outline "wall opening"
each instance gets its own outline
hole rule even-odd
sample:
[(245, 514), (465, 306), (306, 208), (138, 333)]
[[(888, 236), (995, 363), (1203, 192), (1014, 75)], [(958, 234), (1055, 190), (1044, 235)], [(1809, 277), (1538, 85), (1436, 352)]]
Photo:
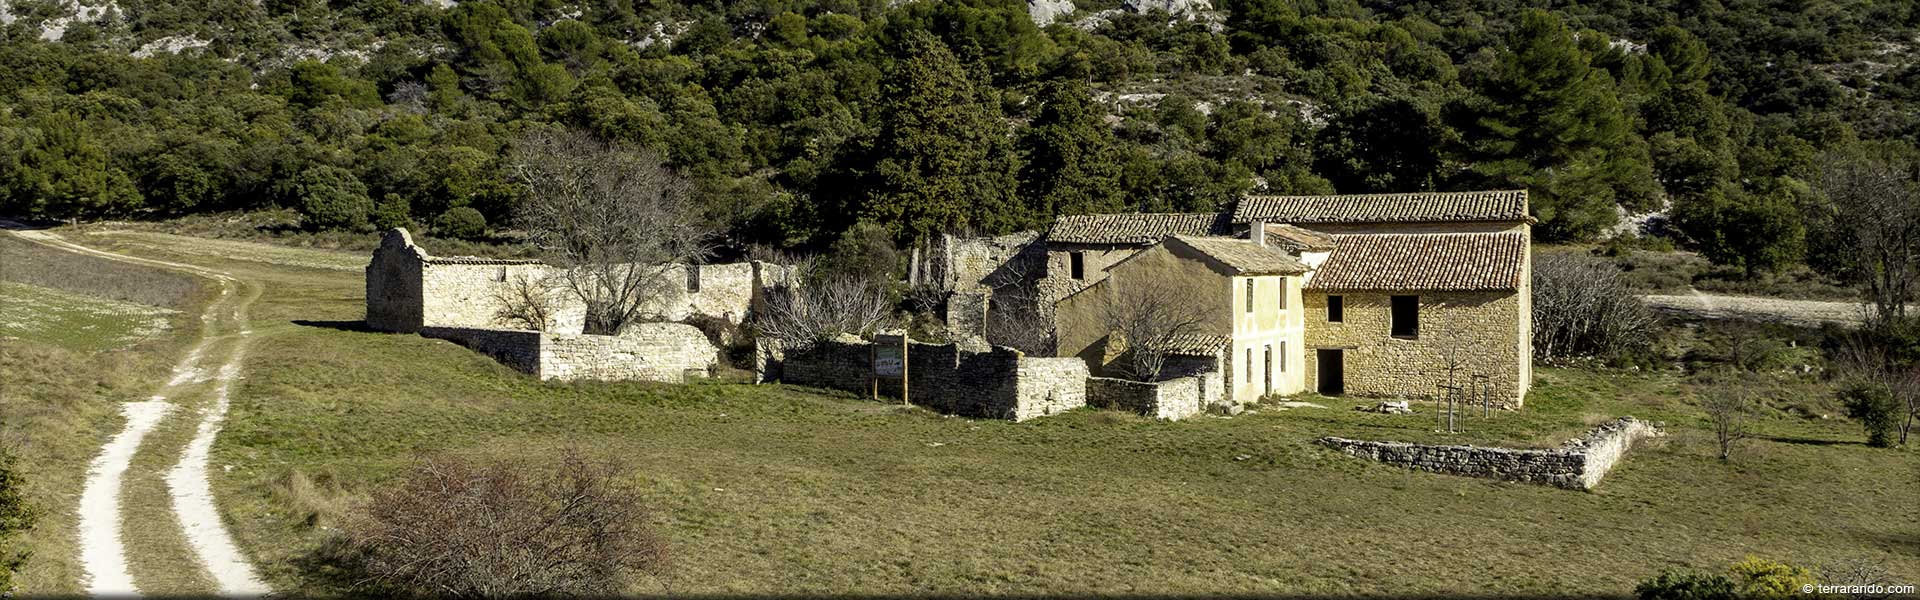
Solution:
[(1273, 393), (1274, 387), (1274, 370), (1275, 365), (1273, 347), (1271, 344), (1264, 347), (1265, 369), (1264, 391), (1267, 395)]
[(689, 264), (686, 269), (686, 288), (689, 293), (696, 293), (700, 292), (701, 278), (700, 265), (693, 265)]
[(1287, 309), (1288, 293), (1287, 281), (1285, 277), (1279, 277), (1275, 279), (1278, 285), (1277, 304), (1279, 310), (1284, 311)]
[(1245, 297), (1245, 311), (1252, 314), (1255, 310), (1255, 280), (1252, 278), (1247, 278), (1246, 282)]
[(1326, 396), (1339, 396), (1344, 394), (1344, 353), (1342, 349), (1316, 349), (1318, 370), (1317, 377), (1317, 388), (1319, 393)]
[(1326, 317), (1328, 322), (1344, 322), (1344, 297), (1339, 295), (1332, 295), (1327, 297), (1327, 312)]
[(1069, 266), (1070, 278), (1076, 280), (1081, 280), (1085, 278), (1085, 258), (1083, 252), (1076, 251), (1069, 254)]
[(1409, 339), (1417, 339), (1419, 331), (1419, 325), (1418, 296), (1397, 296), (1391, 296), (1391, 336), (1396, 338)]

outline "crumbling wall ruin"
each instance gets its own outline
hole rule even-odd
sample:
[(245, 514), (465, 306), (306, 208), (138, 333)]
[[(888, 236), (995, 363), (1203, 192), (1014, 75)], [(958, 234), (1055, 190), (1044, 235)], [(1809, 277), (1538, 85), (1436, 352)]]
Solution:
[(1431, 445), (1361, 440), (1333, 437), (1321, 438), (1318, 443), (1354, 456), (1423, 471), (1547, 485), (1569, 489), (1589, 490), (1596, 486), (1634, 443), (1641, 439), (1664, 435), (1656, 426), (1630, 417), (1621, 417), (1568, 442), (1558, 449), (1540, 450), (1479, 447), (1468, 445)]
[(690, 376), (703, 377), (718, 361), (718, 352), (696, 327), (675, 323), (650, 323), (632, 326), (620, 336), (548, 333), (526, 330), (428, 326), (418, 330), (423, 337), (444, 339), (492, 357), (510, 367), (545, 380), (647, 381), (681, 383)]
[[(980, 353), (956, 344), (934, 344), (911, 342), (907, 352), (907, 402), (941, 412), (971, 417), (1021, 421), (1085, 406), (1086, 367), (1079, 359), (1029, 357), (1011, 348), (995, 347)], [(758, 361), (757, 379), (847, 391), (863, 395), (872, 393), (876, 385), (871, 376), (872, 343), (862, 341), (820, 341), (805, 349), (782, 351), (761, 350), (769, 359)], [(880, 379), (877, 385), (880, 395), (896, 398), (902, 396), (898, 379)]]
[(1168, 420), (1182, 420), (1201, 413), (1206, 408), (1219, 403), (1223, 398), (1223, 387), (1219, 373), (1210, 371), (1153, 382), (1144, 382), (1111, 378), (1093, 377), (1087, 381), (1087, 401), (1090, 406), (1130, 411), (1145, 416)]

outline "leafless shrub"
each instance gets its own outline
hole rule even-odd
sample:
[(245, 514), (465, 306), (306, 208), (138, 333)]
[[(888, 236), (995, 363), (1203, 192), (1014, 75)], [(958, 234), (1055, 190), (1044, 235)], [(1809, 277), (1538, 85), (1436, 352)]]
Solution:
[(1845, 586), (1858, 590), (1857, 593), (1848, 593), (1843, 597), (1861, 599), (1891, 598), (1893, 594), (1883, 593), (1868, 593), (1875, 586), (1880, 586), (1883, 591), (1887, 585), (1901, 582), (1894, 581), (1884, 561), (1862, 556), (1843, 559), (1821, 567), (1821, 584), (1835, 586)]
[(1544, 361), (1581, 356), (1613, 357), (1650, 346), (1658, 320), (1641, 300), (1628, 289), (1618, 269), (1603, 260), (1572, 253), (1545, 253), (1538, 256), (1533, 267), (1533, 343), (1539, 358)]
[(505, 285), (497, 288), (494, 294), (495, 304), (499, 306), (495, 316), (498, 321), (536, 331), (547, 331), (553, 326), (555, 314), (557, 309), (554, 294), (559, 291), (557, 283), (553, 278), (520, 273), (508, 279)]
[(1147, 278), (1123, 281), (1111, 277), (1106, 282), (1108, 296), (1101, 312), (1104, 323), (1117, 342), (1124, 344), (1127, 358), (1116, 365), (1120, 375), (1140, 381), (1154, 381), (1164, 366), (1166, 355), (1165, 348), (1177, 337), (1198, 332), (1205, 315), (1198, 303), (1192, 301), (1190, 291), (1165, 278)]
[(768, 290), (761, 310), (756, 313), (752, 322), (761, 337), (775, 339), (783, 348), (796, 350), (809, 348), (816, 342), (844, 334), (866, 337), (893, 323), (893, 304), (883, 282), (846, 276), (815, 279), (810, 276), (814, 267), (811, 262), (802, 261), (793, 266), (786, 284), (774, 286)]
[(549, 262), (563, 268), (557, 277), (586, 305), (585, 333), (615, 334), (641, 318), (642, 306), (679, 283), (670, 264), (695, 262), (709, 254), (712, 231), (692, 201), (692, 184), (671, 170), (651, 151), (625, 148), (577, 131), (534, 130), (517, 141), (510, 162), (515, 178), (527, 187), (527, 197), (521, 208), (520, 223)]
[(569, 450), (554, 471), (533, 473), (520, 466), (504, 462), (477, 463), (456, 458), (436, 458), (419, 465), (396, 485), (379, 492), (346, 529), (348, 544), (361, 555), (363, 569), (376, 583), (422, 595), (487, 598), (557, 595), (611, 595), (626, 592), (632, 577), (644, 573), (658, 574), (667, 561), (663, 541), (648, 529), (649, 514), (640, 507), (635, 492), (618, 483), (616, 470), (607, 463), (590, 461)]
[(989, 342), (995, 345), (1011, 347), (1033, 355), (1049, 355), (1055, 352), (1055, 326), (1034, 282), (1038, 280), (1038, 273), (1031, 272), (1037, 266), (1035, 262), (1014, 260), (1007, 263), (997, 270), (984, 282), (992, 291), (986, 325), (986, 334)]
[(1749, 436), (1749, 422), (1756, 411), (1757, 400), (1752, 389), (1743, 385), (1730, 385), (1711, 390), (1701, 397), (1701, 407), (1706, 413), (1715, 435), (1720, 461), (1728, 462), (1737, 443)]

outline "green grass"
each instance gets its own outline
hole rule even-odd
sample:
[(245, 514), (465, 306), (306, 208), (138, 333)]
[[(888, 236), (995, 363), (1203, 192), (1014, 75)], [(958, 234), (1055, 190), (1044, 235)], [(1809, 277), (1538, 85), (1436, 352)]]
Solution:
[(120, 349), (164, 334), (179, 311), (107, 299), (21, 283), (0, 281), (0, 338), (30, 339), (81, 352), (95, 352)]
[[(227, 425), (214, 450), (216, 492), (240, 541), (278, 589), (316, 595), (347, 595), (351, 577), (314, 558), (350, 508), (422, 455), (441, 452), (541, 460), (572, 446), (626, 464), (673, 551), (673, 568), (663, 581), (640, 581), (635, 592), (714, 593), (1225, 593), (1449, 595), (1626, 594), (1636, 581), (1669, 566), (1720, 567), (1750, 554), (1810, 565), (1862, 555), (1885, 562), (1899, 581), (1920, 579), (1920, 526), (1911, 501), (1920, 491), (1920, 453), (1866, 448), (1855, 423), (1770, 412), (1730, 466), (1716, 460), (1692, 395), (1719, 384), (1709, 377), (1670, 370), (1647, 372), (1541, 369), (1526, 410), (1468, 423), (1466, 435), (1435, 434), (1429, 413), (1401, 417), (1352, 412), (1357, 400), (1330, 400), (1327, 409), (1303, 408), (1167, 423), (1088, 409), (1020, 424), (955, 418), (788, 386), (541, 383), (445, 341), (352, 330), (362, 311), (358, 274), (227, 260), (218, 264), (266, 285), (251, 313), (256, 340)], [(1407, 471), (1347, 457), (1312, 444), (1321, 435), (1512, 445), (1554, 445), (1598, 420), (1624, 414), (1665, 422), (1673, 435), (1637, 449), (1592, 493)], [(1822, 383), (1807, 377), (1766, 375), (1782, 396), (1820, 393)]]
[[(165, 272), (80, 256), (1, 236), (8, 262), (0, 288), (0, 321), (24, 320), (25, 326), (4, 325), (0, 338), (0, 443), (19, 455), (27, 500), (40, 513), (35, 526), (19, 542), (32, 554), (16, 581), (25, 596), (81, 593), (75, 533), (77, 500), (89, 465), (102, 443), (121, 427), (118, 403), (145, 398), (199, 333), (198, 306), (210, 300), (205, 289)], [(50, 281), (93, 293), (82, 294), (10, 282), (24, 279)], [(177, 310), (164, 310), (109, 298), (143, 298), (171, 302)], [(132, 335), (152, 325), (151, 318), (161, 318), (171, 335), (148, 336)]]

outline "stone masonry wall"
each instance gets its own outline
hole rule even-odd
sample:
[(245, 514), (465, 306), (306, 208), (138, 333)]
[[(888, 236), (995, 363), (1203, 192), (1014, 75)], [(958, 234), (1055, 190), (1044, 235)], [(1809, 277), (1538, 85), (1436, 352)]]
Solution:
[(1589, 490), (1596, 486), (1633, 444), (1640, 439), (1664, 435), (1657, 427), (1630, 417), (1623, 417), (1603, 425), (1555, 450), (1523, 450), (1456, 445), (1430, 445), (1360, 440), (1332, 437), (1321, 438), (1318, 443), (1354, 456), (1424, 471), (1555, 486), (1570, 489)]
[[(1456, 375), (1457, 384), (1465, 386), (1471, 374), (1488, 374), (1497, 403), (1516, 409), (1523, 403), (1529, 372), (1522, 335), (1521, 295), (1511, 292), (1432, 292), (1413, 294), (1419, 296), (1419, 328), (1417, 340), (1391, 337), (1390, 293), (1303, 293), (1306, 351), (1303, 364), (1309, 390), (1318, 389), (1318, 349), (1331, 348), (1343, 349), (1345, 390), (1349, 394), (1364, 396), (1431, 398), (1437, 393), (1437, 385), (1447, 382), (1448, 355), (1455, 357), (1461, 369)], [(1344, 306), (1343, 322), (1327, 322), (1327, 296), (1342, 295)]]
[(541, 344), (539, 377), (544, 380), (650, 381), (682, 383), (690, 373), (701, 377), (718, 362), (718, 351), (701, 331), (693, 326), (677, 323), (648, 323), (631, 326), (619, 336), (576, 334), (546, 334)]
[(527, 330), (429, 326), (418, 330), (423, 337), (447, 340), (494, 358), (507, 366), (545, 380), (649, 381), (679, 383), (684, 381), (689, 371), (704, 372), (718, 361), (718, 352), (698, 329), (684, 324), (660, 323), (637, 325), (621, 336), (543, 333)]
[[(945, 413), (980, 418), (1022, 420), (1049, 415), (1085, 405), (1087, 373), (1083, 362), (1073, 358), (1034, 358), (1007, 347), (994, 347), (985, 352), (974, 352), (953, 344), (931, 344), (912, 342), (908, 350), (908, 390), (911, 403)], [(871, 394), (871, 343), (822, 341), (805, 350), (767, 351), (758, 378), (765, 380), (776, 374), (783, 383), (842, 390), (861, 395)], [(897, 398), (902, 394), (897, 380), (880, 380), (879, 394)]]
[(1204, 407), (1220, 399), (1219, 373), (1209, 373), (1199, 376), (1180, 377), (1152, 383), (1110, 378), (1095, 377), (1087, 379), (1087, 404), (1091, 406), (1131, 411), (1146, 416), (1169, 420), (1180, 420), (1199, 414)]

